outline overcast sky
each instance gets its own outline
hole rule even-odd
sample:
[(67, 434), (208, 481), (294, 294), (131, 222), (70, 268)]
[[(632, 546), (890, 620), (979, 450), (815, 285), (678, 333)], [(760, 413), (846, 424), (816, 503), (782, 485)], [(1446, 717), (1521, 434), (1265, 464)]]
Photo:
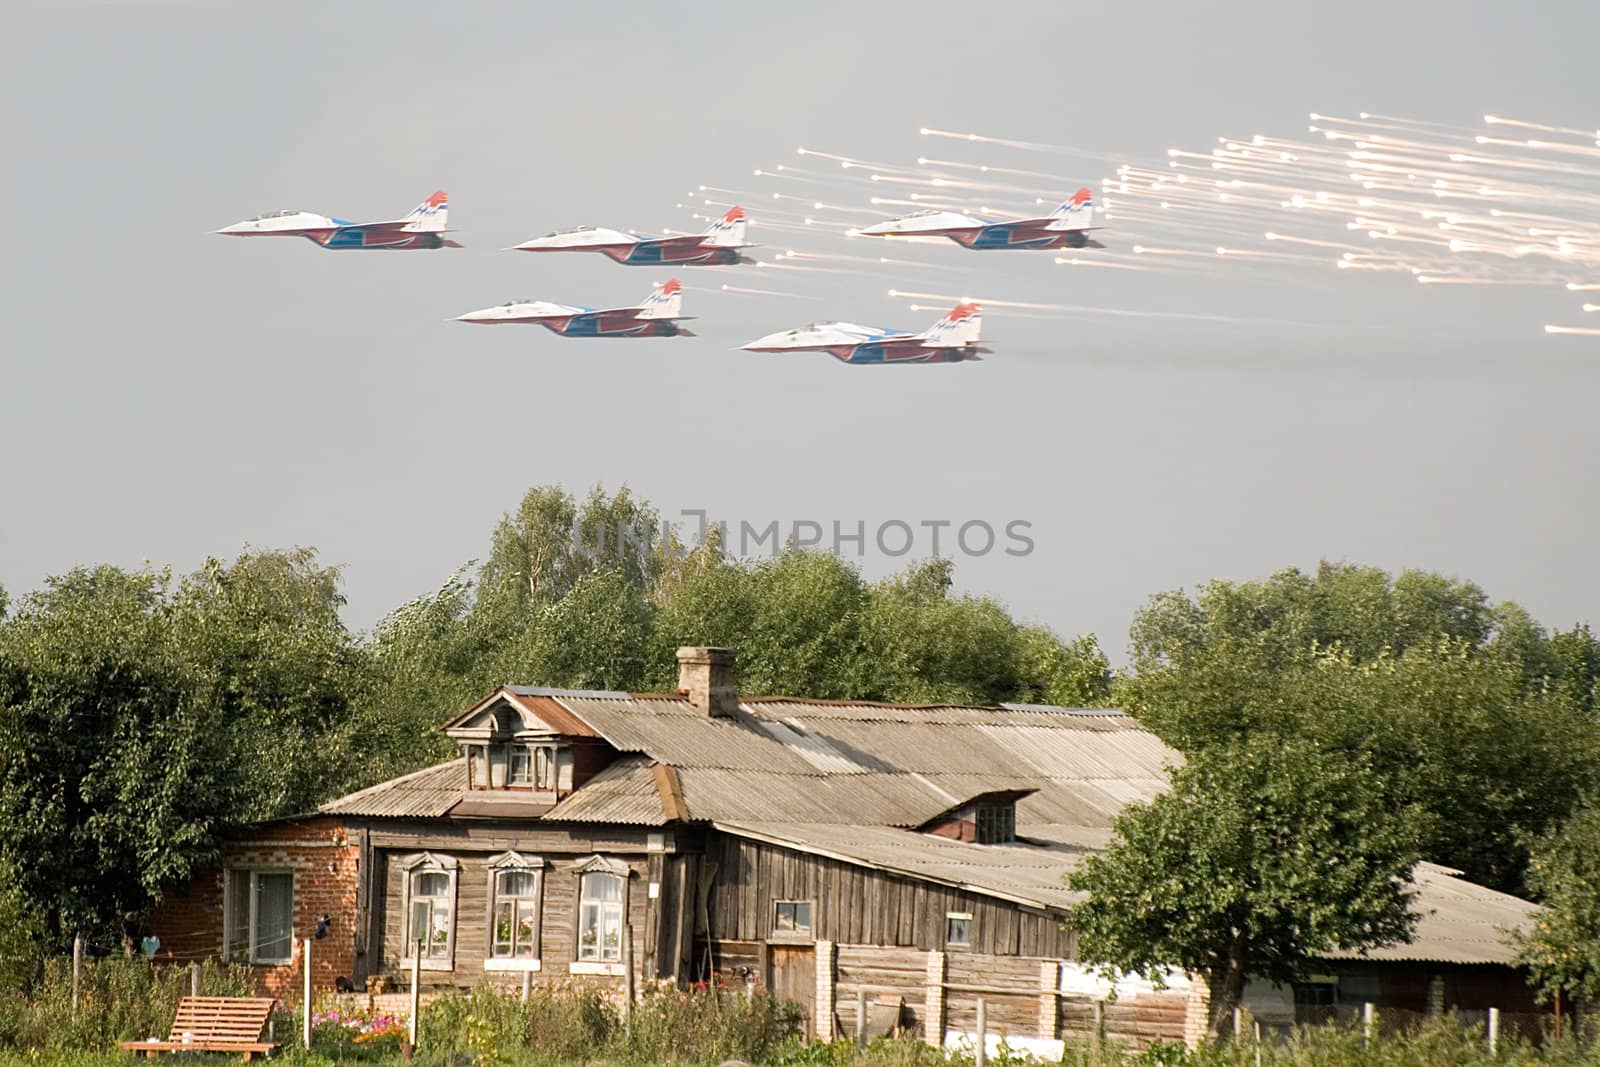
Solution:
[[(945, 272), (821, 275), (684, 271), (699, 339), (568, 341), (533, 327), (486, 329), (446, 321), (460, 312), (524, 296), (599, 307), (632, 304), (667, 272), (617, 266), (597, 256), (531, 256), (497, 249), (570, 224), (699, 228), (678, 204), (698, 184), (752, 189), (752, 169), (795, 160), (797, 145), (905, 165), (930, 149), (922, 125), (1066, 145), (1158, 164), (1173, 144), (1205, 149), (1220, 135), (1304, 134), (1307, 113), (1375, 111), (1467, 125), (1488, 111), (1593, 128), (1600, 5), (1572, 2), (1171, 2), (694, 4), (10, 2), (0, 75), (0, 185), (11, 208), (0, 283), (0, 582), (15, 595), (80, 562), (199, 564), (245, 546), (311, 545), (345, 569), (351, 624), (364, 627), (486, 550), (492, 525), (535, 483), (630, 485), (669, 513), (698, 508), (739, 522), (1029, 521), (1034, 552), (958, 559), (957, 583), (1066, 633), (1093, 631), (1119, 657), (1132, 613), (1154, 591), (1336, 558), (1459, 574), (1561, 626), (1593, 617), (1600, 340), (1543, 338), (1537, 325), (1572, 310), (1567, 295), (1531, 288), (1417, 287), (1389, 278), (1187, 277), (1059, 269), (1047, 255), (921, 251)], [(1263, 320), (1214, 322), (1155, 317), (985, 318), (994, 357), (969, 365), (888, 369), (733, 351), (752, 337), (825, 317), (920, 329), (934, 317), (887, 295), (896, 287)], [(334, 254), (300, 241), (234, 240), (209, 231), (258, 212), (293, 207), (355, 219), (395, 218), (437, 187), (447, 188), (461, 251)], [(1111, 164), (952, 146), (950, 157), (1070, 173), (1098, 189)], [(808, 300), (707, 293), (725, 283), (793, 290)], [(750, 199), (751, 240), (778, 247), (788, 239), (760, 229), (762, 202)], [(899, 567), (869, 546), (869, 577)]]

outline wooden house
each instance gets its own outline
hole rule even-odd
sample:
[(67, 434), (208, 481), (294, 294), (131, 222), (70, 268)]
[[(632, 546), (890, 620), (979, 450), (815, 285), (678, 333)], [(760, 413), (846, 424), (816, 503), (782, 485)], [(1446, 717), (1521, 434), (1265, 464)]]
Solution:
[[(681, 648), (679, 691), (657, 695), (504, 686), (444, 724), (460, 757), (334, 800), (307, 816), (264, 824), (228, 845), (224, 865), (163, 902), (151, 925), (175, 957), (221, 956), (255, 965), (267, 990), (298, 988), (294, 943), (326, 923), (312, 955), (316, 985), (405, 980), (415, 964), (426, 986), (569, 979), (619, 983), (630, 959), (637, 981), (763, 983), (804, 1005), (817, 1036), (853, 1030), (858, 995), (933, 1042), (972, 1028), (977, 998), (986, 999), (990, 1027), (1017, 1042), (1050, 1041), (1098, 1016), (1110, 1032), (1143, 1040), (1193, 1038), (1202, 1024), (1206, 993), (1177, 977), (1166, 991), (1130, 986), (1105, 1005), (1110, 989), (1077, 963), (1064, 877), (1083, 853), (1104, 846), (1120, 807), (1158, 794), (1175, 753), (1116, 710), (1023, 706), (929, 706), (739, 697), (727, 649)], [(1487, 999), (1508, 1010), (1532, 1006), (1501, 930), (1525, 923), (1532, 906), (1428, 866), (1417, 875), (1422, 919), (1415, 941), (1363, 959), (1331, 960), (1313, 988), (1253, 993), (1266, 1014), (1332, 1011), (1355, 996), (1439, 1010)]]

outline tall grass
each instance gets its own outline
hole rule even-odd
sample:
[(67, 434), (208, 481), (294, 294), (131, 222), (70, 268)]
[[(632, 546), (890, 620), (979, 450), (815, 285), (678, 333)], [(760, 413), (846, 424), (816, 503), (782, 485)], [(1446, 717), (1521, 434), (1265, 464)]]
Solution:
[(761, 1060), (798, 1041), (804, 1019), (796, 1006), (759, 990), (751, 995), (729, 993), (714, 987), (683, 990), (667, 987), (647, 987), (635, 1005), (629, 1027), (607, 992), (589, 983), (537, 986), (528, 1000), (490, 987), (441, 997), (429, 1003), (422, 1013), (419, 1043), (431, 1052), (464, 1053), (481, 1065), (524, 1054), (576, 1059), (597, 1055), (637, 1063), (713, 1063), (728, 1059)]
[[(179, 999), (191, 991), (189, 967), (157, 963), (140, 958), (109, 958), (83, 962), (78, 1011), (73, 1012), (71, 960), (48, 959), (38, 980), (27, 992), (0, 995), (0, 1047), (67, 1052), (114, 1049), (116, 1041), (168, 1035)], [(199, 967), (201, 995), (232, 996), (253, 995), (250, 970), (242, 966), (225, 966), (209, 961)]]

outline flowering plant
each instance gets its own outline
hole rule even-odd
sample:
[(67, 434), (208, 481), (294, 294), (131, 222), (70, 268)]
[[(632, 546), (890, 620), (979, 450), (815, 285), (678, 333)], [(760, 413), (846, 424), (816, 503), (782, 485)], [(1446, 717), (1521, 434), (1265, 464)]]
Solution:
[(350, 1048), (356, 1046), (397, 1051), (406, 1033), (406, 1026), (399, 1017), (391, 1013), (342, 1007), (335, 1005), (312, 1014), (313, 1044), (325, 1048), (330, 1046)]

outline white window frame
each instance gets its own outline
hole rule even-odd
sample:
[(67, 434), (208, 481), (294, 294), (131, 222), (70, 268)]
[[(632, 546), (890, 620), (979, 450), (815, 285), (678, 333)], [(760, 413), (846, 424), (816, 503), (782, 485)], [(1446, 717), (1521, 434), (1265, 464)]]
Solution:
[(450, 904), (451, 912), (446, 951), (443, 957), (423, 956), (420, 961), (421, 970), (453, 971), (458, 925), (460, 920), (458, 883), (459, 863), (454, 857), (425, 852), (407, 858), (398, 865), (402, 873), (402, 940), (400, 966), (410, 969), (415, 961), (415, 933), (412, 929), (412, 886), (415, 875), (422, 873), (441, 873), (447, 875), (449, 881), (446, 893)]
[[(491, 858), (488, 863), (488, 908), (484, 971), (499, 971), (522, 972), (541, 970), (544, 899), (544, 876), (545, 860), (537, 857), (526, 857), (512, 850)], [(495, 914), (500, 903), (497, 892), (499, 875), (509, 871), (519, 871), (531, 873), (535, 875), (533, 957), (498, 957), (494, 955), (496, 944)]]
[[(223, 960), (232, 960), (235, 952), (243, 949), (245, 962), (254, 966), (283, 966), (292, 962), (296, 938), (294, 931), (295, 873), (291, 868), (275, 867), (232, 866), (224, 868), (223, 883)], [(290, 879), (290, 926), (289, 955), (281, 958), (258, 957), (258, 878), (263, 875), (287, 875)], [(230, 943), (231, 924), (234, 902), (234, 875), (246, 875), (247, 920), (245, 945), (237, 946)]]
[(581, 923), (584, 900), (582, 893), (583, 877), (589, 874), (607, 874), (617, 877), (621, 883), (620, 904), (620, 928), (624, 943), (628, 935), (630, 885), (633, 871), (627, 864), (614, 858), (595, 855), (571, 868), (571, 872), (576, 879), (574, 909), (572, 962), (569, 966), (569, 972), (575, 974), (608, 975), (620, 976), (625, 973), (623, 960), (627, 957), (623, 945), (619, 943), (619, 959), (614, 961), (601, 959), (586, 960), (581, 958)]

